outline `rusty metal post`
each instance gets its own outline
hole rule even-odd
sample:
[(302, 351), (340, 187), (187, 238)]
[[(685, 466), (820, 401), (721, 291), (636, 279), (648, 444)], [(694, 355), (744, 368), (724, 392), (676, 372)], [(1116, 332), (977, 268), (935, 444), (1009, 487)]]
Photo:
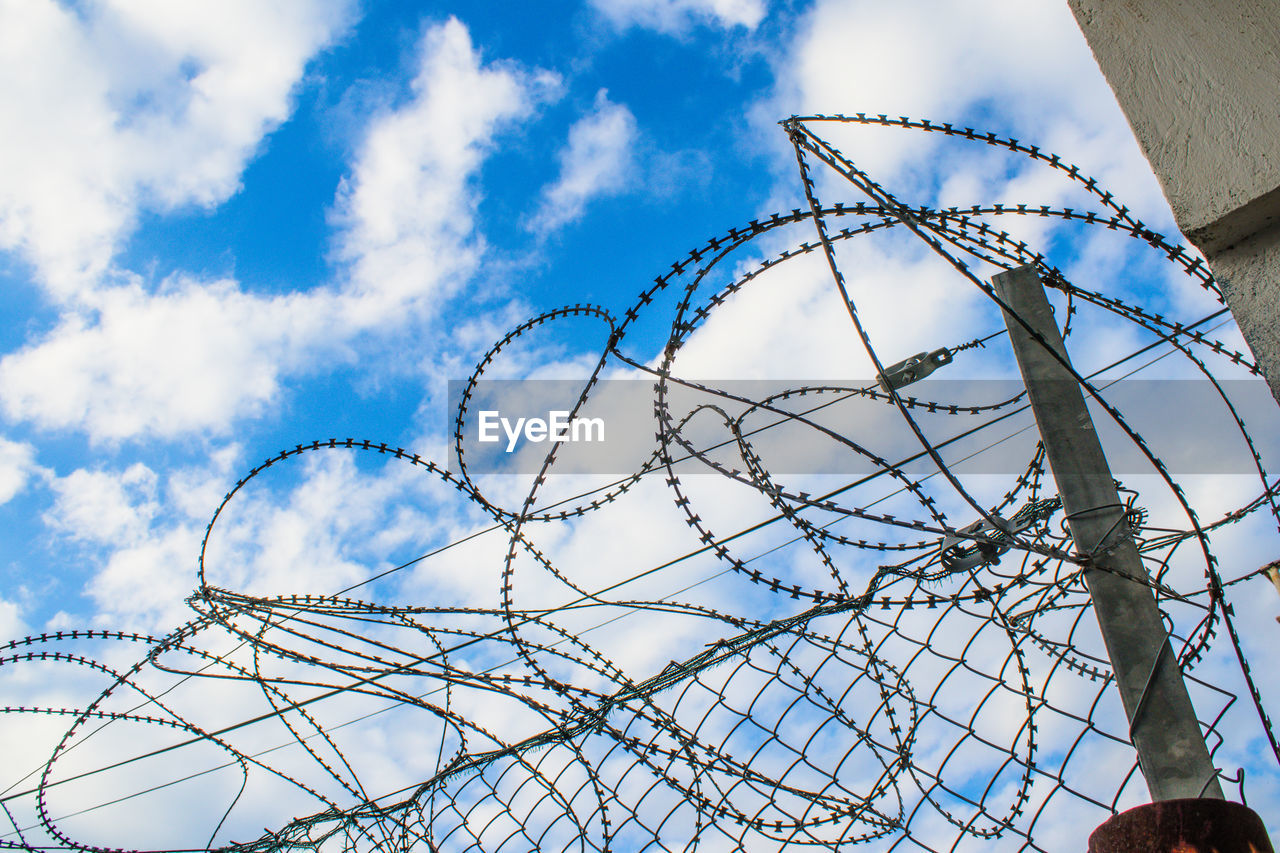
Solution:
[(1274, 853), (1261, 817), (1246, 806), (1228, 801), (1196, 798), (1169, 800), (1147, 804), (1113, 816), (1090, 835), (1088, 853)]

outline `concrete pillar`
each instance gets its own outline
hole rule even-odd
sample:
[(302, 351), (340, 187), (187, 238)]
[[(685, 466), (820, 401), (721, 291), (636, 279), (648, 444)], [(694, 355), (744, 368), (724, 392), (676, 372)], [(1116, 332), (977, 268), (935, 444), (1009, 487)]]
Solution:
[(1163, 188), (1181, 231), (1205, 254), (1236, 319), (1276, 397), (1280, 401), (1280, 4), (1273, 0), (1068, 0), (1069, 6)]

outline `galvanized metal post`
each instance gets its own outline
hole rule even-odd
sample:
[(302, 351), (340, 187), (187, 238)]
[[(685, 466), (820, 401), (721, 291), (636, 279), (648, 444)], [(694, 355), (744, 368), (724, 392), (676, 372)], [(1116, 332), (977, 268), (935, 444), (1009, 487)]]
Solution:
[(1076, 549), (1091, 562), (1083, 572), (1130, 727), (1130, 737), (1153, 800), (1208, 797), (1224, 798), (1212, 762), (1130, 528), (1078, 382), (1046, 345), (1066, 360), (1065, 348), (1042, 284), (1033, 265), (997, 274), (992, 280), (997, 293), (1021, 322), (1006, 311), (1005, 320)]

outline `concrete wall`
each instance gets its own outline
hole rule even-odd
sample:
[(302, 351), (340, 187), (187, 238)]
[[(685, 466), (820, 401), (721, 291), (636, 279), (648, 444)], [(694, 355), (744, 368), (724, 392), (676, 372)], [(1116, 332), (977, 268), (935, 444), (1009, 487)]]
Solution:
[(1078, 23), (1166, 194), (1182, 232), (1204, 253), (1276, 397), (1280, 401), (1280, 4), (1277, 0), (1067, 0)]

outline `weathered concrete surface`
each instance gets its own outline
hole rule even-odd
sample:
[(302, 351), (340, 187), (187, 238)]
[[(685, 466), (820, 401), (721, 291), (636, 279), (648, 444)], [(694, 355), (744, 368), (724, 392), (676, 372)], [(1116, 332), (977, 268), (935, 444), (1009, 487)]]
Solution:
[(1146, 804), (1114, 816), (1096, 829), (1089, 838), (1088, 853), (1274, 853), (1261, 818), (1250, 809), (1238, 803), (1208, 799), (1176, 799)]
[(1272, 0), (1069, 0), (1070, 6), (1098, 62), (1163, 187), (1182, 231), (1203, 250), (1212, 254), (1280, 219), (1280, 7)]
[[(1223, 289), (1228, 305), (1270, 384), (1274, 396), (1280, 402), (1280, 224), (1250, 237), (1228, 249), (1208, 256), (1211, 268)], [(1277, 92), (1278, 110), (1280, 110), (1280, 92)]]
[(1276, 397), (1280, 401), (1280, 263), (1277, 245), (1280, 240), (1280, 4), (1273, 0), (1067, 0), (1078, 23), (1165, 192), (1181, 230), (1205, 255)]

